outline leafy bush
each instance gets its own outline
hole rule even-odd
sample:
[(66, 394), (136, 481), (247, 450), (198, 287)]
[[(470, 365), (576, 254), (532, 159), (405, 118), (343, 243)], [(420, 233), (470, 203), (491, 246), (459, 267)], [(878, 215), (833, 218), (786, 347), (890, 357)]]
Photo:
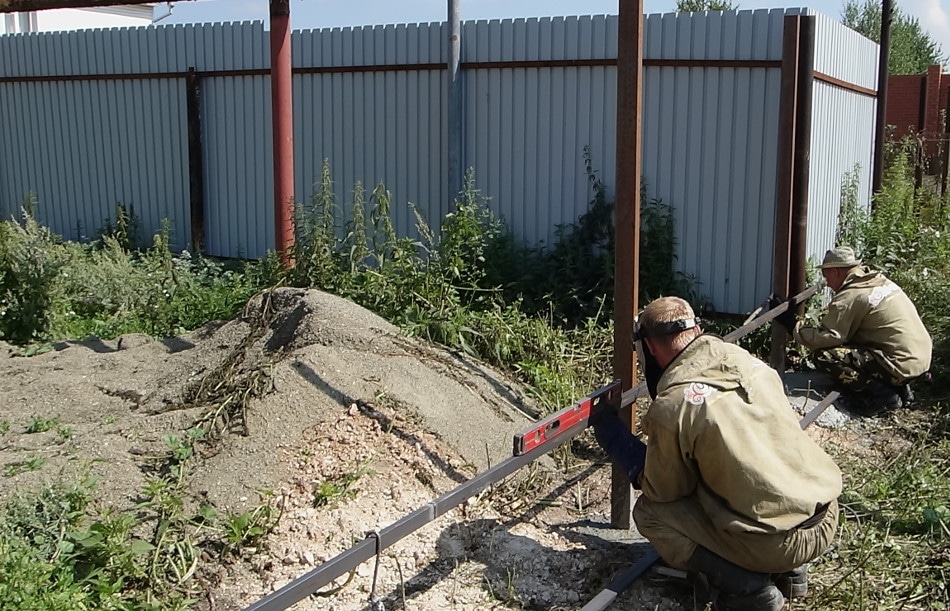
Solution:
[(44, 337), (50, 326), (51, 311), (56, 289), (55, 280), (67, 260), (62, 246), (57, 237), (35, 220), (29, 210), (24, 209), (22, 225), (11, 221), (0, 223), (0, 336), (13, 342), (22, 343), (33, 341)]
[(24, 344), (62, 338), (113, 337), (125, 333), (138, 332), (161, 336), (180, 334), (215, 319), (227, 319), (264, 285), (274, 281), (276, 266), (273, 256), (251, 263), (219, 261), (185, 252), (176, 255), (169, 250), (168, 228), (154, 237), (152, 247), (139, 251), (129, 250), (123, 243), (123, 236), (103, 235), (100, 240), (84, 245), (62, 241), (25, 211), (23, 223), (0, 222), (0, 338), (15, 343)]

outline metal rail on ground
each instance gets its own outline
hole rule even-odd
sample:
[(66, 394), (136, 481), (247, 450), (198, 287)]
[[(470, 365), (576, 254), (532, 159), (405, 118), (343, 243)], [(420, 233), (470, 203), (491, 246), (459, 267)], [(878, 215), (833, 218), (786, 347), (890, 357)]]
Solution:
[(589, 415), (607, 407), (608, 403), (616, 409), (620, 399), (620, 385), (619, 381), (600, 388), (560, 413), (564, 422), (549, 418), (533, 425), (515, 437), (515, 448), (521, 447), (523, 452), (514, 455), (383, 529), (370, 533), (364, 540), (338, 555), (328, 560), (315, 569), (246, 608), (246, 611), (280, 611), (317, 592), (335, 579), (345, 574), (413, 532), (444, 514), (491, 485), (500, 481), (517, 470), (564, 443), (586, 429)]
[[(355, 569), (364, 562), (478, 493), (586, 430), (589, 416), (601, 409), (628, 405), (647, 393), (644, 382), (621, 394), (619, 380), (595, 391), (581, 400), (515, 435), (513, 456), (505, 460), (383, 529), (369, 533), (364, 540), (269, 595), (247, 607), (245, 611), (281, 611), (314, 594), (337, 578)], [(641, 559), (620, 574), (596, 597), (581, 611), (598, 611), (604, 609), (660, 558), (652, 547)], [(723, 337), (731, 343), (769, 322), (788, 308), (788, 302), (784, 302)], [(802, 419), (802, 429), (806, 428), (837, 397), (837, 393), (831, 393)], [(818, 290), (817, 284), (790, 299), (793, 304), (802, 303)]]

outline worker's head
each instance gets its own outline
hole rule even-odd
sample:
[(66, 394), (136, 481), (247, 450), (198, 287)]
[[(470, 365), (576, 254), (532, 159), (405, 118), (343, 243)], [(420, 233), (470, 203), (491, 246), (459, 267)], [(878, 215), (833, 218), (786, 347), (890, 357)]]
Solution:
[(678, 297), (663, 297), (653, 301), (646, 306), (638, 318), (638, 332), (645, 342), (661, 368), (665, 368), (693, 339), (702, 333), (694, 313), (688, 302)]
[(826, 252), (822, 263), (819, 267), (828, 287), (837, 292), (841, 287), (850, 272), (853, 268), (861, 266), (862, 262), (856, 258), (853, 249), (847, 246), (839, 246)]

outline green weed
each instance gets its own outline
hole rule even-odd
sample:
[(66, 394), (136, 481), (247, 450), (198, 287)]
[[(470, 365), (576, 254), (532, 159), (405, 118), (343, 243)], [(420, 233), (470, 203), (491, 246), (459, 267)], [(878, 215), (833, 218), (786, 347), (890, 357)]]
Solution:
[(4, 469), (4, 477), (12, 477), (21, 473), (27, 472), (36, 471), (43, 467), (46, 461), (44, 457), (34, 456), (27, 460), (23, 461), (18, 461), (8, 464)]
[(355, 498), (357, 492), (355, 485), (363, 476), (372, 474), (372, 470), (367, 465), (344, 474), (336, 478), (322, 481), (316, 485), (313, 496), (313, 506), (334, 508), (341, 502), (345, 500)]
[(58, 239), (46, 228), (39, 225), (30, 212), (35, 206), (35, 196), (31, 194), (24, 207), (22, 224), (7, 221), (0, 223), (0, 337), (15, 343), (26, 343), (43, 338), (50, 326), (56, 289), (55, 279), (68, 260)]
[(58, 425), (58, 419), (54, 417), (50, 419), (38, 416), (34, 416), (24, 431), (28, 434), (40, 433), (48, 431)]
[(70, 440), (73, 436), (73, 431), (71, 427), (64, 425), (62, 425), (57, 428), (57, 437), (55, 443), (59, 445), (63, 444)]
[(263, 502), (252, 510), (240, 513), (229, 513), (224, 517), (222, 526), (224, 547), (225, 551), (231, 553), (237, 553), (243, 548), (257, 545), (278, 523), (282, 510), (274, 504), (272, 491), (260, 491)]

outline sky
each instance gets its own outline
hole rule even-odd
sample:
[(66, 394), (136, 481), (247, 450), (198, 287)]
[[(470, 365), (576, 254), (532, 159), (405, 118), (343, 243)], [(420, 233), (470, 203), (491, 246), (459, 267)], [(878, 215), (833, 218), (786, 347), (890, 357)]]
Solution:
[[(291, 0), (291, 28), (299, 29), (442, 21), (446, 19), (448, 0)], [(591, 14), (617, 14), (619, 0), (459, 0), (462, 20), (494, 19)], [(187, 0), (174, 2), (171, 15), (160, 23), (179, 23), (221, 21), (268, 20), (269, 0)], [(950, 55), (950, 0), (896, 0), (895, 4), (904, 12), (918, 18), (921, 25), (941, 47), (944, 56)], [(742, 9), (792, 7), (808, 7), (839, 20), (845, 0), (739, 0), (732, 2)], [(644, 0), (645, 13), (660, 13), (675, 10), (675, 0)]]

